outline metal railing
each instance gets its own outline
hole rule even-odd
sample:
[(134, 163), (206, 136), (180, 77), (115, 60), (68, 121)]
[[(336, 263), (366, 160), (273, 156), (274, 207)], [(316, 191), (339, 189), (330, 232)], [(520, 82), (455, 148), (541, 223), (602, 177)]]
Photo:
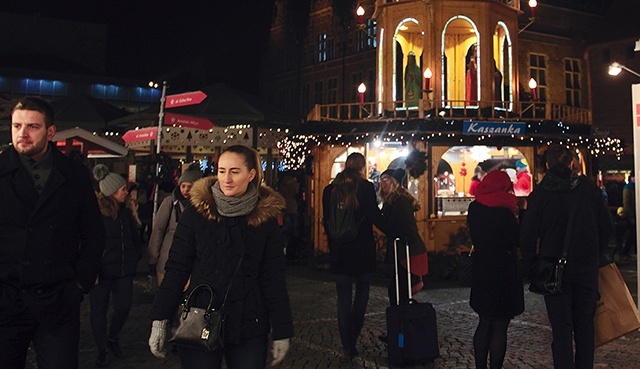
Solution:
[(513, 120), (530, 121), (549, 120), (560, 121), (570, 124), (592, 124), (591, 110), (546, 102), (522, 101), (518, 102), (498, 101), (489, 101), (473, 102), (461, 100), (431, 100), (423, 99), (416, 102), (403, 101), (381, 102), (374, 102), (315, 105), (306, 118), (310, 121), (332, 121), (350, 123), (365, 121), (391, 119), (417, 119), (442, 118), (496, 120), (504, 121)]

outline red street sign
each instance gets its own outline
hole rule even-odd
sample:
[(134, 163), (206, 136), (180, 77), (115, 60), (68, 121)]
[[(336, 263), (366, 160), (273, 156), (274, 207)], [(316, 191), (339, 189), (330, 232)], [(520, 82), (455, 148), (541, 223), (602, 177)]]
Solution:
[(187, 116), (176, 114), (170, 113), (166, 113), (164, 123), (168, 126), (173, 126), (173, 125), (197, 129), (207, 130), (214, 127), (214, 125), (209, 119), (205, 118)]
[(156, 140), (158, 128), (156, 127), (151, 127), (147, 128), (127, 131), (122, 137), (122, 138), (125, 143), (134, 142)]
[(165, 108), (172, 108), (191, 105), (195, 105), (200, 103), (208, 96), (201, 91), (196, 91), (180, 94), (166, 96)]

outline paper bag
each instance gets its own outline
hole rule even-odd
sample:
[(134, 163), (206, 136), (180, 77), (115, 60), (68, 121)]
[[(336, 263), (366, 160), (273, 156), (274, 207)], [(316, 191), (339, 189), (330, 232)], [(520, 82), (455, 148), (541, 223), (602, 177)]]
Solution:
[(595, 333), (595, 347), (600, 346), (635, 330), (640, 328), (640, 315), (634, 301), (616, 264), (612, 263), (600, 268), (598, 278), (600, 298), (597, 302), (594, 319)]

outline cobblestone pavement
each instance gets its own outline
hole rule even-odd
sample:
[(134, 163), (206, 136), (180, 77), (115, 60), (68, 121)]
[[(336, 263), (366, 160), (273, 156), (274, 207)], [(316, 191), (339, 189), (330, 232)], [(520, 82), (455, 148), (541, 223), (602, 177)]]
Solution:
[[(387, 368), (386, 349), (377, 337), (386, 332), (385, 309), (388, 304), (387, 293), (384, 280), (380, 280), (372, 286), (365, 324), (358, 346), (360, 355), (351, 362), (344, 362), (340, 355), (340, 343), (336, 318), (336, 303), (335, 288), (329, 272), (311, 270), (310, 266), (290, 266), (288, 284), (294, 316), (296, 335), (292, 340), (290, 352), (279, 368), (305, 369), (334, 368)], [(450, 286), (429, 286), (415, 297), (419, 301), (433, 303), (437, 314), (439, 343), (441, 356), (432, 363), (413, 367), (416, 368), (474, 368), (472, 338), (477, 322), (477, 316), (468, 305), (469, 288)], [(511, 322), (508, 333), (508, 347), (504, 368), (552, 368), (552, 362), (550, 345), (551, 335), (542, 297), (525, 291), (526, 311)], [(146, 346), (151, 324), (147, 317), (153, 295), (144, 291), (145, 277), (136, 278), (134, 305), (121, 338), (121, 345), (126, 355), (124, 359), (109, 358), (109, 368), (120, 369), (180, 369), (178, 355), (170, 353), (164, 361), (153, 357)], [(640, 332), (634, 332), (596, 349), (596, 368), (640, 368)], [(80, 352), (80, 368), (94, 368), (97, 353), (88, 322), (88, 302), (86, 298), (83, 307)], [(630, 282), (635, 280), (635, 264), (622, 271)], [(35, 368), (33, 353), (29, 354), (27, 369)], [(635, 285), (630, 289), (635, 295)]]

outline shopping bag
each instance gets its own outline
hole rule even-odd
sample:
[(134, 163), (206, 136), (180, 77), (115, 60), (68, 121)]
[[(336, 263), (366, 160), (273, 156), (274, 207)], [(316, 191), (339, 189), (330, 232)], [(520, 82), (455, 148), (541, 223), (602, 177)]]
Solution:
[(600, 268), (598, 278), (600, 298), (597, 302), (594, 319), (595, 333), (595, 346), (597, 347), (611, 341), (640, 328), (640, 315), (634, 301), (624, 280), (616, 264), (610, 263)]

